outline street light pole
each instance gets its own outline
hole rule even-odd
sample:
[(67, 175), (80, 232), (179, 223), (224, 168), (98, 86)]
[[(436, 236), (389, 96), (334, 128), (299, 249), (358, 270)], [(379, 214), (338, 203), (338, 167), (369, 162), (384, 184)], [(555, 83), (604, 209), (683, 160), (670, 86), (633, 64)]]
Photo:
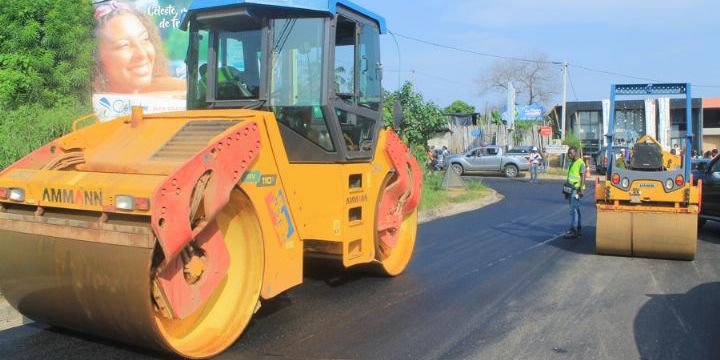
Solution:
[(564, 60), (563, 65), (563, 100), (561, 127), (561, 140), (564, 140), (566, 135), (566, 119), (567, 97), (567, 90), (568, 68), (568, 62)]

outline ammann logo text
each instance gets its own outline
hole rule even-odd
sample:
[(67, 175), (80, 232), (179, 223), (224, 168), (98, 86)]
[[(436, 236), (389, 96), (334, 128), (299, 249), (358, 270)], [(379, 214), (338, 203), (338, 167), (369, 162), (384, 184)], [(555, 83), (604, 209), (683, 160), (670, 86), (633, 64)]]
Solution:
[(43, 202), (59, 203), (80, 205), (93, 206), (103, 206), (103, 200), (102, 191), (89, 191), (66, 189), (45, 188), (43, 192)]

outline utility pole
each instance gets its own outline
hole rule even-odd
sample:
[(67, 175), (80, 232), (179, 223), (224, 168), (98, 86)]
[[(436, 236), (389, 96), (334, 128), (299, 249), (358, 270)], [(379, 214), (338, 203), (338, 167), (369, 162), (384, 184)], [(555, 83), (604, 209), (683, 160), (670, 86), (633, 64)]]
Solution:
[(568, 62), (564, 61), (562, 65), (563, 67), (563, 100), (561, 127), (561, 140), (564, 140), (566, 135), (566, 120), (567, 98), (567, 91), (568, 69)]

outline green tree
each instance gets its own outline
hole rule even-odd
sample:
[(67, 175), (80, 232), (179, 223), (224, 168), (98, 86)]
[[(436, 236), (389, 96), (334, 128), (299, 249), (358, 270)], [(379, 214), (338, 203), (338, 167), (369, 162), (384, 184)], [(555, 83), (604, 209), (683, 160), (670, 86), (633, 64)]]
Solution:
[(89, 98), (92, 69), (94, 43), (92, 39), (93, 13), (89, 0), (17, 0), (4, 2), (0, 9), (0, 89), (0, 109), (13, 109), (26, 104), (39, 104), (45, 106), (53, 106), (62, 99), (68, 97), (78, 97), (80, 93)]
[(405, 119), (402, 129), (402, 135), (411, 145), (425, 145), (430, 137), (435, 133), (443, 129), (447, 124), (447, 120), (443, 112), (436, 104), (431, 101), (426, 101), (420, 93), (416, 90), (410, 82), (405, 82), (399, 91), (390, 93), (386, 91), (385, 98), (385, 117), (386, 125), (392, 126), (392, 109), (395, 103), (399, 101), (403, 108)]
[(582, 149), (581, 139), (572, 132), (568, 132), (565, 134), (565, 138), (563, 141), (563, 145), (568, 145), (566, 146), (574, 147), (578, 149)]
[(476, 113), (476, 108), (461, 100), (456, 100), (443, 111), (447, 114), (461, 114)]
[(69, 131), (71, 121), (81, 115), (90, 112), (90, 90), (94, 61), (93, 53), (95, 46), (92, 35), (93, 23), (93, 10), (90, 0), (5, 0), (0, 7), (0, 87), (0, 169), (12, 163), (32, 150)]
[(515, 121), (515, 128), (512, 134), (515, 145), (520, 145), (524, 141), (527, 134), (532, 130), (533, 126), (533, 122), (529, 121)]

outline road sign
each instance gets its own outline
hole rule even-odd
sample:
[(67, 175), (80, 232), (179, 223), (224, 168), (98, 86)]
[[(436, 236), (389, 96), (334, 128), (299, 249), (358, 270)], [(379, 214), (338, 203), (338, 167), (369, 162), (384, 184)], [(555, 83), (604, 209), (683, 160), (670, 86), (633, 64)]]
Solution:
[(569, 151), (569, 146), (565, 145), (549, 145), (545, 147), (545, 150), (547, 154), (565, 154)]
[(547, 137), (552, 135), (552, 127), (548, 126), (544, 126), (539, 129), (540, 136), (544, 136)]

